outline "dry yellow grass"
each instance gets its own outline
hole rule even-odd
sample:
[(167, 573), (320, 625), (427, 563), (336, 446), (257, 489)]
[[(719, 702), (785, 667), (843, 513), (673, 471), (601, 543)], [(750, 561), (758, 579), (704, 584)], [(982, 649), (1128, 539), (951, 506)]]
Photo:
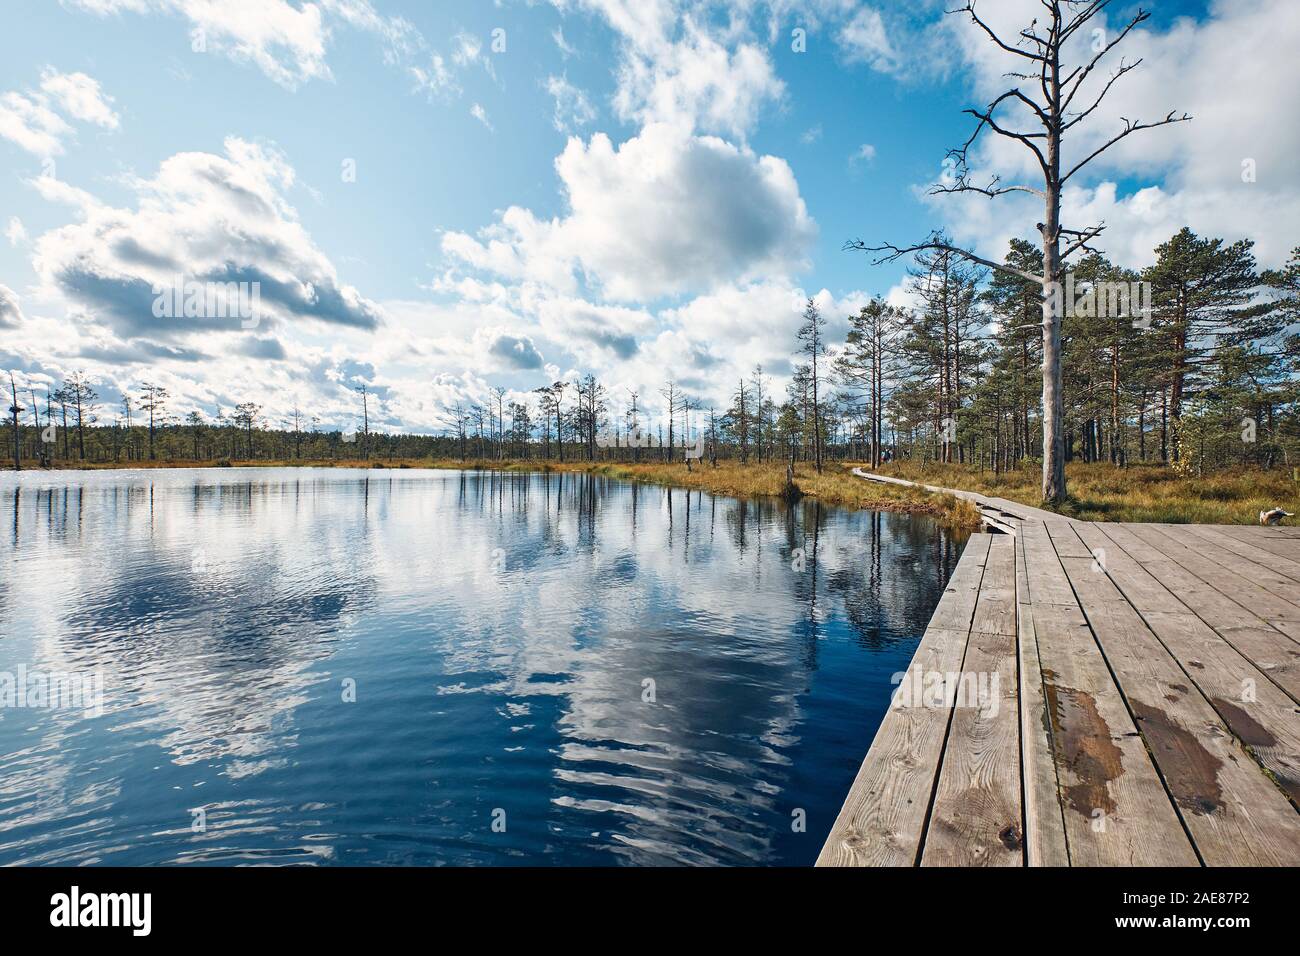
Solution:
[[(1146, 522), (1256, 524), (1259, 512), (1277, 506), (1300, 514), (1300, 483), (1290, 470), (1237, 469), (1201, 478), (1184, 477), (1161, 465), (1135, 465), (1127, 468), (1076, 462), (1066, 467), (1071, 498), (1057, 511), (1084, 520)], [(717, 468), (697, 462), (689, 473), (684, 464), (482, 460), (429, 459), (245, 460), (230, 461), (235, 467), (461, 468), (524, 471), (560, 470), (697, 489), (730, 496), (753, 498), (781, 495), (785, 465), (720, 461)], [(820, 477), (809, 464), (796, 467), (796, 483), (804, 494), (834, 505), (868, 509), (933, 514), (953, 527), (976, 528), (980, 523), (977, 510), (969, 503), (947, 496), (870, 483), (849, 474), (850, 464), (828, 463)], [(933, 485), (974, 491), (1040, 506), (1038, 469), (1029, 467), (998, 475), (972, 466), (894, 462), (877, 469), (880, 473)], [(81, 469), (213, 467), (213, 460), (67, 464)]]
[[(1259, 512), (1278, 506), (1300, 514), (1300, 482), (1291, 470), (1236, 469), (1200, 478), (1181, 476), (1164, 465), (1135, 465), (1123, 469), (1104, 463), (1072, 463), (1066, 467), (1069, 498), (1057, 511), (1075, 518), (1099, 521), (1243, 524), (1257, 523)], [(917, 464), (896, 461), (877, 469), (878, 473), (933, 485), (979, 492), (1042, 507), (1040, 492), (1041, 473), (1037, 468), (1026, 468), (999, 475), (967, 465)]]
[[(689, 472), (682, 463), (607, 463), (578, 461), (561, 463), (509, 462), (503, 466), (509, 470), (557, 470), (605, 475), (614, 478), (697, 489), (732, 497), (752, 498), (781, 496), (785, 482), (785, 464), (742, 464), (732, 461), (719, 462), (716, 468), (706, 463), (695, 463)], [(851, 475), (844, 465), (827, 463), (819, 476), (812, 465), (800, 463), (795, 470), (795, 482), (802, 494), (833, 505), (863, 509), (932, 514), (951, 527), (974, 529), (981, 524), (978, 510), (968, 502), (946, 495), (933, 495), (868, 482)], [(470, 462), (466, 467), (501, 468), (502, 462)], [(436, 463), (441, 467), (463, 467), (458, 463)]]
[[(781, 496), (785, 480), (784, 463), (761, 464), (721, 461), (716, 468), (696, 461), (689, 472), (683, 463), (618, 463), (578, 461), (496, 460), (415, 459), (329, 460), (234, 460), (228, 462), (231, 467), (419, 468), (529, 471), (560, 471), (603, 475), (613, 478), (701, 490), (731, 497), (753, 498)], [(936, 495), (868, 482), (851, 475), (843, 463), (827, 463), (819, 476), (811, 465), (798, 464), (794, 481), (804, 495), (835, 506), (934, 515), (950, 528), (975, 529), (981, 524), (978, 511), (971, 503), (946, 495)], [(123, 468), (185, 468), (214, 467), (214, 461), (178, 461), (85, 463), (74, 466), (84, 470)]]

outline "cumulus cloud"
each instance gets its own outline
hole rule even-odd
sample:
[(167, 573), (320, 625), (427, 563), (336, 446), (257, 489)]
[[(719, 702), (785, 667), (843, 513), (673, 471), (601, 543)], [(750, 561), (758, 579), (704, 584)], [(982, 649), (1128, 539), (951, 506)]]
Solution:
[(45, 286), (80, 304), (96, 319), (125, 337), (174, 337), (204, 331), (241, 329), (239, 317), (155, 318), (155, 288), (173, 288), (176, 278), (202, 283), (257, 283), (263, 321), (272, 324), (307, 320), (373, 330), (380, 321), (380, 308), (353, 288), (340, 282), (331, 261), (316, 247), (282, 192), (293, 183), (295, 173), (281, 153), (233, 137), (225, 141), (225, 154), (178, 153), (163, 162), (154, 178), (131, 182), (138, 201), (135, 209), (115, 208), (47, 176), (32, 182), (47, 199), (70, 202), (81, 220), (47, 232), (36, 239), (33, 264)]
[(769, 102), (782, 100), (786, 88), (776, 74), (766, 49), (754, 43), (742, 42), (729, 49), (689, 16), (684, 19), (680, 38), (654, 37), (646, 46), (633, 42), (620, 69), (619, 87), (614, 99), (615, 110), (623, 118), (647, 124), (666, 123), (744, 138), (756, 123), (761, 109)]
[(0, 96), (0, 135), (36, 156), (47, 158), (64, 153), (64, 140), (74, 132), (67, 118), (109, 129), (117, 129), (119, 119), (111, 107), (112, 99), (103, 94), (97, 81), (83, 73), (64, 74), (48, 66), (41, 74), (40, 89), (23, 92), (9, 91)]
[(755, 125), (763, 106), (783, 100), (786, 87), (777, 76), (766, 46), (740, 34), (750, 10), (734, 10), (728, 28), (711, 28), (708, 4), (661, 0), (551, 0), (563, 12), (576, 8), (599, 14), (623, 41), (613, 104), (618, 117), (641, 124), (670, 123), (694, 130), (744, 138)]
[(0, 284), (0, 328), (15, 328), (22, 322), (23, 317), (18, 296), (7, 286)]
[(654, 124), (616, 148), (605, 134), (595, 134), (588, 143), (572, 137), (555, 164), (570, 208), (565, 217), (542, 222), (529, 211), (512, 206), (497, 223), (474, 237), (455, 232), (444, 235), (443, 250), (467, 265), (514, 279), (546, 283), (562, 292), (575, 289), (575, 270), (611, 300), (645, 300), (707, 288), (724, 281), (739, 281), (768, 272), (788, 273), (802, 266), (815, 229), (788, 163), (712, 137), (693, 136), (667, 124)]
[(109, 129), (116, 129), (119, 124), (119, 118), (112, 108), (113, 99), (103, 93), (98, 82), (86, 74), (80, 72), (65, 74), (48, 67), (41, 75), (41, 90), (57, 103), (64, 113), (80, 121), (94, 124)]
[(50, 157), (63, 152), (62, 138), (71, 132), (71, 127), (49, 107), (43, 97), (9, 91), (0, 96), (0, 136), (9, 140), (28, 152), (40, 157)]
[(495, 328), (481, 335), (486, 353), (499, 363), (513, 370), (533, 370), (542, 369), (544, 362), (542, 355), (530, 337)]

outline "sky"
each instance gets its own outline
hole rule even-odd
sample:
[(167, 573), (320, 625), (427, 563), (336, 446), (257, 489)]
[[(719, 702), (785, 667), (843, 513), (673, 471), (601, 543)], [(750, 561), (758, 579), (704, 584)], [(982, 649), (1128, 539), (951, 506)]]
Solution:
[[(725, 408), (739, 378), (760, 363), (779, 389), (789, 375), (804, 302), (812, 296), (828, 320), (830, 340), (842, 339), (849, 316), (875, 295), (906, 305), (905, 268), (842, 249), (847, 240), (912, 244), (939, 227), (985, 257), (1001, 258), (1013, 236), (1032, 236), (1041, 213), (1033, 196), (933, 196), (947, 150), (969, 137), (973, 120), (961, 110), (990, 103), (1018, 64), (942, 0), (861, 3), (854, 0), (511, 0), (431, 3), (384, 0), (10, 0), (0, 45), (0, 364), (38, 392), (78, 370), (96, 382), (107, 424), (145, 380), (167, 387), (172, 414), (229, 412), (238, 402), (258, 402), (270, 426), (283, 426), (295, 405), (326, 428), (355, 426), (359, 384), (372, 392), (371, 427), (389, 431), (445, 433), (454, 403), (486, 402), (495, 387), (518, 399), (542, 385), (596, 373), (620, 410), (634, 391), (651, 411), (670, 377), (704, 405)], [(1140, 268), (1177, 228), (1254, 242), (1261, 266), (1277, 267), (1300, 242), (1300, 130), (1293, 97), (1300, 86), (1300, 5), (1291, 0), (1147, 0), (1151, 18), (1128, 36), (1087, 85), (1095, 95), (1123, 57), (1141, 62), (1067, 138), (1066, 158), (1082, 159), (1131, 119), (1155, 120), (1176, 109), (1194, 120), (1130, 136), (1069, 182), (1064, 198), (1066, 225), (1107, 224), (1100, 244), (1114, 262)], [(258, 319), (158, 314), (158, 295), (179, 282), (245, 282), (259, 290)], [(975, 177), (1028, 182), (1027, 153), (1016, 142), (984, 136), (970, 155)], [(1037, 0), (978, 0), (981, 18), (1013, 38), (1041, 8)], [(1109, 39), (1137, 9), (1118, 0), (1093, 24)], [(1092, 33), (1072, 52), (1086, 59)]]

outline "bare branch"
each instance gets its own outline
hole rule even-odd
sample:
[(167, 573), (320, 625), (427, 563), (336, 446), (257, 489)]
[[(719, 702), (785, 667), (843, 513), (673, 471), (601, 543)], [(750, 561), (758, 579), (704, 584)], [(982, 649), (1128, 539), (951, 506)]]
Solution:
[(1190, 121), (1192, 117), (1185, 113), (1180, 117), (1176, 117), (1172, 111), (1163, 119), (1153, 123), (1143, 123), (1122, 118), (1125, 124), (1125, 128), (1071, 169), (1060, 181), (1061, 186), (1073, 175), (1086, 166), (1089, 162), (1132, 133), (1144, 129), (1149, 129), (1180, 122)]
[(1125, 26), (1121, 32), (1093, 57), (1085, 67), (1077, 67), (1062, 83), (1062, 87), (1071, 87), (1060, 107), (1063, 113), (1067, 110), (1074, 97), (1080, 89), (1084, 81), (1107, 54), (1112, 49), (1122, 41), (1135, 27), (1150, 17), (1145, 11), (1139, 10), (1138, 14)]
[[(1068, 130), (1091, 114), (1098, 107), (1113, 84), (1124, 75), (1137, 67), (1143, 60), (1139, 59), (1132, 64), (1127, 64), (1122, 61), (1118, 70), (1111, 76), (1098, 96), (1091, 106), (1062, 126), (1062, 131)], [(1065, 101), (1068, 105), (1069, 98)], [(1062, 109), (1064, 115), (1064, 105)]]
[(1076, 236), (1076, 240), (1066, 247), (1062, 252), (1060, 257), (1062, 261), (1076, 251), (1086, 251), (1101, 255), (1101, 251), (1087, 244), (1093, 239), (1100, 235), (1105, 228), (1105, 224), (1103, 223), (1081, 231), (1063, 228), (1058, 229), (1059, 234)]
[(987, 186), (977, 186), (969, 181), (967, 171), (963, 168), (955, 183), (950, 185), (937, 184), (928, 191), (933, 195), (972, 192), (982, 194), (991, 198), (1013, 192), (1026, 192), (1045, 199), (1045, 191), (1026, 185), (1020, 184), (1000, 186), (1000, 176), (994, 175)]
[(883, 254), (871, 263), (877, 265), (895, 261), (902, 257), (923, 251), (942, 251), (961, 256), (969, 261), (1037, 283), (1043, 284), (1045, 280), (1041, 276), (978, 256), (968, 251), (932, 237), (923, 243), (908, 247), (901, 247), (891, 244), (885, 244), (878, 246), (868, 246), (861, 240), (855, 240), (844, 243), (844, 250)]
[(966, 6), (948, 11), (950, 13), (967, 13), (976, 24), (992, 39), (995, 44), (1005, 51), (1038, 62), (1045, 62), (1046, 58), (1040, 54), (1031, 52), (1008, 44), (1004, 41), (985, 23), (978, 16), (975, 11), (975, 0), (967, 0)]
[[(1074, 16), (1061, 30), (1060, 40), (1063, 44), (1071, 35), (1079, 30), (1097, 14), (1110, 4), (1113, 0), (1091, 0), (1087, 8)], [(1144, 18), (1148, 16), (1139, 8), (1139, 15)]]
[(975, 109), (967, 109), (962, 111), (975, 117), (980, 121), (966, 142), (960, 147), (951, 151), (949, 155), (957, 158), (963, 167), (965, 166), (967, 153), (985, 126), (1002, 136), (1019, 141), (1034, 154), (1045, 176), (1050, 170), (1043, 154), (1033, 140), (1046, 138), (1047, 132), (1026, 133), (1004, 128), (994, 119), (992, 114), (1001, 103), (1010, 98), (1017, 98), (1030, 105), (1040, 117), (1041, 121), (1047, 126), (1047, 118), (1041, 109), (1016, 88), (1000, 94), (983, 113)]

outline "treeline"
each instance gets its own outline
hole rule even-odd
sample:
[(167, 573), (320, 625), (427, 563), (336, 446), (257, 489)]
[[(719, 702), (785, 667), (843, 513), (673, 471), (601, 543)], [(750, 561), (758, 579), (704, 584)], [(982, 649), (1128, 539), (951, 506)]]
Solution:
[[(682, 461), (688, 454), (753, 462), (864, 460), (876, 465), (891, 458), (968, 463), (997, 471), (1038, 463), (1041, 446), (1041, 287), (1003, 271), (991, 272), (941, 249), (916, 254), (907, 281), (917, 308), (903, 309), (877, 298), (850, 317), (845, 341), (827, 342), (827, 321), (810, 299), (792, 349), (798, 358), (783, 392), (760, 366), (734, 384), (726, 407), (710, 404), (669, 380), (651, 397), (630, 391), (617, 404), (595, 375), (551, 383), (524, 397), (496, 387), (485, 402), (459, 402), (451, 410), (448, 434), (434, 436), (370, 431), (370, 394), (361, 386), (356, 430), (321, 429), (319, 420), (296, 408), (273, 428), (258, 404), (250, 401), (212, 417), (175, 409), (165, 388), (145, 381), (110, 411), (82, 372), (43, 394), (10, 381), (9, 442), (14, 463), (264, 460), (443, 459)], [(1157, 248), (1155, 265), (1136, 273), (1093, 253), (1072, 271), (1073, 296), (1062, 319), (1067, 458), (1115, 463), (1166, 462), (1195, 474), (1231, 465), (1296, 465), (1300, 433), (1300, 247), (1281, 271), (1258, 271), (1250, 241), (1228, 243), (1183, 230)], [(1119, 308), (1100, 289), (1148, 282), (1149, 305), (1137, 295)], [(1033, 243), (1014, 240), (1006, 262), (1027, 271), (1041, 255)]]
[[(1294, 464), (1300, 443), (1300, 247), (1282, 270), (1259, 271), (1250, 242), (1199, 237), (1186, 227), (1155, 249), (1155, 264), (1141, 271), (1128, 270), (1092, 252), (1069, 273), (1061, 322), (1066, 458), (1117, 463), (1159, 461), (1199, 474), (1224, 466)], [(990, 273), (942, 250), (917, 255), (908, 284), (921, 307), (909, 312), (874, 303), (853, 320), (847, 371), (875, 368), (864, 380), (876, 386), (877, 399), (864, 402), (868, 414), (882, 416), (893, 446), (910, 457), (975, 463), (998, 471), (1038, 459), (1041, 447), (1042, 287), (1002, 270)], [(1028, 272), (1042, 256), (1035, 243), (1015, 240), (1005, 263)], [(1112, 294), (1133, 289), (1132, 298)]]

